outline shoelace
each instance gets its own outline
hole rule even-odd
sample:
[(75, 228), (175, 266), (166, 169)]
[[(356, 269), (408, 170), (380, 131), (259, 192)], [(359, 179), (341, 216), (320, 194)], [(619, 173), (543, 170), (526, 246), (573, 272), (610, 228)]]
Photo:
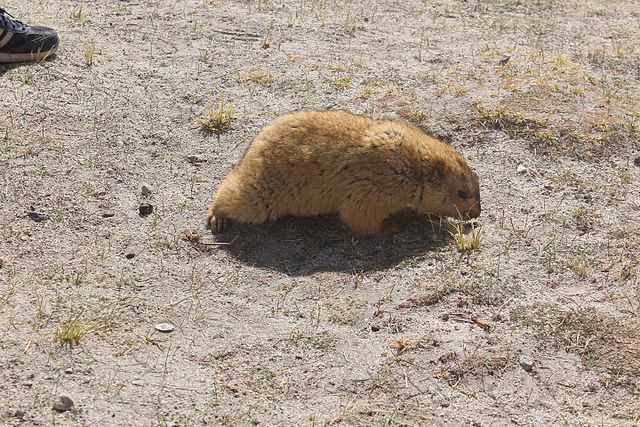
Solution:
[(5, 10), (0, 7), (0, 28), (5, 28), (9, 30), (15, 30), (19, 31), (24, 29), (25, 25), (20, 21), (16, 19)]

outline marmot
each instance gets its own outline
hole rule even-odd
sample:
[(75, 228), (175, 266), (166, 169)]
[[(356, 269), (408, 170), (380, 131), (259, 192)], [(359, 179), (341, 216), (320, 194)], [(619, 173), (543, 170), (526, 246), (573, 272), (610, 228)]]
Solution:
[(261, 223), (287, 215), (312, 216), (337, 213), (355, 233), (370, 234), (382, 231), (384, 219), (403, 208), (413, 208), (419, 212), (451, 217), (476, 218), (481, 212), (478, 176), (454, 148), (430, 136), (411, 124), (399, 121), (378, 120), (341, 111), (297, 112), (281, 116), (263, 129), (248, 148), (240, 162), (222, 182), (208, 209), (208, 225), (214, 233), (223, 232), (229, 220), (254, 224)]

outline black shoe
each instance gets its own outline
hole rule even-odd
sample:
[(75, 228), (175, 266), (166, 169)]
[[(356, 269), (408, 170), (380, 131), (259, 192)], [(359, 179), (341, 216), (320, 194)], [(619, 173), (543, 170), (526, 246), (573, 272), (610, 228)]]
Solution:
[(59, 44), (59, 38), (55, 30), (47, 27), (35, 26), (28, 26), (17, 20), (8, 13), (4, 9), (0, 8), (0, 63), (10, 63), (34, 61), (40, 61), (54, 54)]

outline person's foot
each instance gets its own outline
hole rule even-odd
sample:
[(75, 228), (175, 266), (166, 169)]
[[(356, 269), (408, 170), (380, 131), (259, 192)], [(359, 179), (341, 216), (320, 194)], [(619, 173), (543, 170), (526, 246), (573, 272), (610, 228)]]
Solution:
[(54, 54), (59, 44), (59, 38), (55, 30), (47, 27), (37, 26), (28, 26), (13, 17), (7, 12), (0, 7), (0, 63), (10, 63), (36, 61), (42, 60)]

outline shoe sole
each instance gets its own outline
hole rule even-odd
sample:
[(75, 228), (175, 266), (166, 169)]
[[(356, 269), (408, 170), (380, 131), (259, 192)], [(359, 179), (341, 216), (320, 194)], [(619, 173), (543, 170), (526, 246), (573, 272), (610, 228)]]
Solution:
[(49, 57), (53, 55), (56, 51), (57, 47), (44, 51), (28, 53), (4, 53), (0, 52), (0, 63), (9, 63), (32, 62), (38, 62), (44, 60)]

